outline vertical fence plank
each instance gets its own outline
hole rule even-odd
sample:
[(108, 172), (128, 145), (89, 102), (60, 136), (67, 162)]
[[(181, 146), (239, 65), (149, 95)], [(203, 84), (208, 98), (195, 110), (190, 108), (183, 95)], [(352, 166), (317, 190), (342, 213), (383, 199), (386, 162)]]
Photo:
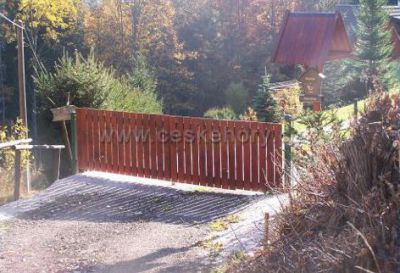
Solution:
[(228, 189), (235, 189), (235, 136), (234, 127), (232, 123), (230, 122), (226, 122), (225, 125), (226, 144), (227, 154), (227, 179)]
[(143, 136), (144, 132), (143, 123), (144, 122), (142, 114), (137, 114), (136, 117), (137, 121), (136, 132), (136, 139), (135, 139), (137, 150), (138, 175), (140, 176), (144, 176), (144, 149)]
[(129, 113), (124, 113), (123, 115), (124, 123), (123, 121), (124, 139), (124, 165), (123, 174), (127, 174), (126, 175), (130, 174), (131, 158), (131, 150), (130, 145), (131, 139), (130, 122)]
[(111, 172), (112, 170), (112, 139), (114, 132), (113, 133), (112, 120), (112, 113), (107, 111), (106, 113), (105, 111), (106, 129), (107, 132), (105, 141), (106, 145), (106, 162), (107, 166), (106, 170), (107, 172)]
[(199, 180), (197, 184), (202, 185), (206, 184), (206, 167), (207, 169), (206, 162), (207, 158), (206, 157), (206, 136), (207, 138), (206, 132), (206, 128), (205, 121), (206, 120), (202, 119), (198, 121), (199, 131), (199, 141), (198, 139), (199, 145), (199, 152), (198, 150), (199, 156)]
[(186, 182), (185, 179), (185, 142), (183, 136), (183, 119), (184, 118), (180, 117), (176, 120), (176, 127), (178, 130), (177, 146), (178, 162), (178, 182)]
[(184, 118), (183, 121), (183, 140), (185, 144), (185, 181), (190, 184), (192, 184), (192, 166), (192, 146), (193, 142), (192, 133), (192, 129), (190, 121), (190, 118)]
[(92, 170), (94, 169), (94, 162), (93, 157), (94, 159), (93, 138), (94, 140), (93, 131), (93, 111), (88, 112), (87, 118), (88, 122), (88, 163), (88, 168)]
[(227, 140), (226, 127), (227, 121), (219, 121), (218, 124), (219, 130), (221, 134), (220, 146), (221, 148), (221, 187), (225, 189), (229, 189), (228, 174), (229, 170), (227, 169), (229, 168), (228, 163), (228, 159)]
[(164, 161), (163, 144), (161, 140), (161, 134), (163, 131), (163, 121), (162, 116), (155, 116), (156, 125), (155, 136), (156, 152), (157, 172), (157, 178), (162, 179), (165, 177), (164, 170)]
[(236, 131), (236, 173), (237, 171), (236, 188), (238, 189), (242, 189), (244, 188), (243, 177), (243, 127), (241, 123), (242, 122), (237, 122)]
[(100, 160), (99, 162), (100, 155), (99, 151), (100, 147), (99, 142), (99, 120), (98, 110), (92, 112), (93, 120), (92, 119), (93, 125), (93, 169), (96, 170), (100, 170)]
[(79, 150), (78, 163), (78, 168), (82, 170), (84, 170), (88, 168), (86, 160), (87, 160), (87, 142), (88, 136), (87, 136), (86, 115), (86, 109), (80, 108), (79, 108), (75, 111), (77, 111), (77, 132), (79, 132), (77, 135), (78, 146)]
[(112, 140), (112, 170), (114, 173), (118, 173), (119, 157), (119, 145), (118, 140), (119, 136), (118, 125), (118, 113), (114, 113), (112, 116), (113, 137)]
[(100, 162), (99, 166), (100, 170), (105, 170), (106, 168), (106, 154), (105, 135), (105, 124), (104, 111), (99, 111), (99, 160)]
[(118, 139), (117, 137), (118, 153), (118, 163), (117, 172), (120, 174), (124, 173), (123, 172), (124, 166), (124, 155), (125, 151), (124, 146), (124, 140), (123, 119), (123, 113), (118, 113), (116, 123), (117, 123)]
[(208, 186), (212, 187), (213, 185), (214, 166), (213, 161), (213, 153), (212, 134), (212, 121), (208, 120), (205, 121), (206, 127), (206, 140), (207, 160), (206, 166), (207, 172), (207, 182), (206, 186)]
[(164, 163), (163, 161), (164, 167), (164, 174), (166, 179), (171, 179), (171, 144), (170, 146), (171, 140), (170, 120), (169, 116), (164, 116), (162, 117), (163, 123), (163, 136), (161, 140), (163, 145), (164, 157)]
[(177, 171), (177, 143), (178, 145), (175, 135), (176, 131), (177, 132), (175, 120), (173, 117), (169, 117), (170, 133), (170, 155), (171, 169), (171, 179), (172, 181), (176, 181), (178, 180)]
[(228, 144), (228, 156), (229, 181), (229, 189), (236, 189), (236, 138), (237, 140), (236, 133), (236, 123), (232, 122), (228, 123), (227, 124), (226, 132)]
[(253, 190), (260, 190), (259, 173), (259, 158), (258, 139), (259, 135), (257, 123), (252, 123), (251, 126), (251, 186)]
[(260, 150), (260, 182), (262, 185), (263, 191), (266, 191), (267, 187), (268, 180), (267, 177), (267, 156), (268, 136), (269, 132), (267, 128), (264, 124), (260, 124), (259, 126), (260, 134), (259, 144)]
[(143, 133), (144, 156), (145, 162), (144, 160), (144, 165), (145, 177), (150, 177), (150, 167), (151, 163), (150, 148), (150, 119), (149, 115), (143, 115), (143, 121), (144, 119), (143, 128), (144, 128)]
[(274, 133), (273, 128), (268, 127), (267, 147), (267, 190), (270, 190), (273, 185), (274, 181), (274, 166), (273, 162), (274, 158)]
[(150, 177), (155, 178), (157, 178), (157, 150), (156, 129), (156, 120), (154, 115), (150, 115), (149, 118), (149, 136), (150, 156), (150, 166), (149, 164), (150, 172)]
[(193, 163), (193, 169), (192, 184), (199, 185), (200, 178), (199, 167), (199, 143), (200, 145), (199, 139), (200, 141), (199, 135), (200, 133), (199, 124), (196, 119), (192, 119), (191, 121), (192, 129), (194, 133), (194, 137), (192, 145), (192, 149), (193, 153), (192, 155)]
[(214, 120), (212, 123), (212, 128), (213, 140), (212, 138), (213, 144), (212, 142), (213, 148), (213, 155), (214, 161), (213, 159), (214, 165), (214, 187), (216, 187), (220, 188), (221, 186), (221, 141), (222, 135), (221, 137), (221, 132), (218, 121)]
[(244, 176), (243, 183), (244, 181), (243, 186), (245, 190), (250, 190), (251, 188), (251, 172), (250, 174), (251, 168), (251, 137), (250, 122), (246, 122), (244, 123), (243, 124), (243, 153), (244, 153), (243, 158), (244, 158), (243, 163), (243, 178)]
[(135, 114), (129, 114), (129, 120), (130, 140), (129, 144), (130, 154), (130, 165), (129, 174), (136, 175), (138, 175), (137, 162), (137, 156), (136, 137), (137, 130), (136, 126), (137, 118)]
[(283, 163), (282, 142), (282, 124), (273, 125), (275, 126), (275, 162), (274, 166), (276, 174), (275, 175), (275, 182), (274, 186), (277, 187), (282, 187), (283, 185), (282, 177), (283, 167)]

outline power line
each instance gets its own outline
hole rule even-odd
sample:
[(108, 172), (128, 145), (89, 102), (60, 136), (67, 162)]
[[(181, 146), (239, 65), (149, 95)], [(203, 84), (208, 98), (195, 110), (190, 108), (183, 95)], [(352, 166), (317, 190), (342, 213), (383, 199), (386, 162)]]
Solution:
[(42, 62), (40, 61), (38, 57), (35, 49), (33, 45), (33, 43), (29, 37), (29, 36), (26, 29), (24, 29), (25, 33), (26, 40), (28, 41), (29, 47), (30, 47), (34, 57), (38, 65), (42, 70), (42, 71), (46, 71), (45, 67), (44, 67)]
[(17, 23), (16, 23), (12, 20), (0, 12), (0, 17), (1, 17), (10, 23), (17, 27), (21, 29), (24, 29), (24, 27), (20, 25)]
[(36, 61), (40, 67), (41, 69), (45, 70), (38, 58), (36, 53), (33, 47), (32, 41), (30, 40), (27, 32), (25, 28), (21, 25), (17, 23), (16, 23), (12, 20), (6, 16), (2, 13), (0, 11), (0, 17), (1, 17), (10, 23), (19, 28), (25, 31), (26, 37), (31, 49), (32, 49), (33, 54)]

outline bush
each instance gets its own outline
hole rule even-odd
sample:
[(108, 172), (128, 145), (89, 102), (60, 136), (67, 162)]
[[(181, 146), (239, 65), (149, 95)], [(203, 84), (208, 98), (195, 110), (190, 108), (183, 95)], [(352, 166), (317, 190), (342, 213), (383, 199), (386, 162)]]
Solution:
[(140, 55), (138, 55), (135, 60), (134, 64), (134, 68), (131, 74), (128, 75), (129, 84), (135, 88), (142, 91), (143, 92), (148, 92), (155, 93), (156, 91), (157, 86), (157, 82), (154, 71), (149, 67), (144, 56)]
[(327, 112), (316, 112), (312, 111), (304, 114), (297, 120), (298, 123), (304, 125), (306, 128), (306, 133), (301, 136), (299, 136), (301, 141), (302, 140), (312, 147), (317, 143), (321, 143), (328, 142), (332, 140), (340, 140), (344, 138), (345, 133), (342, 129), (342, 123), (337, 116), (336, 111), (332, 110)]
[(204, 115), (204, 117), (213, 119), (226, 120), (234, 120), (237, 118), (235, 113), (232, 109), (228, 107), (223, 107), (225, 108), (212, 108), (207, 111)]
[(113, 110), (120, 110), (136, 112), (155, 113), (159, 113), (163, 110), (161, 104), (157, 99), (153, 90), (141, 90), (137, 87), (130, 85), (134, 80), (134, 73), (129, 77), (117, 78), (113, 69), (105, 67), (102, 63), (97, 61), (92, 53), (86, 59), (76, 52), (75, 59), (65, 55), (55, 64), (54, 72), (41, 71), (37, 70), (34, 78), (35, 88), (39, 95), (41, 106), (41, 112), (48, 112), (52, 108), (66, 106), (68, 93), (70, 94), (70, 103), (78, 107), (102, 108)]
[(111, 110), (132, 112), (149, 113), (158, 114), (162, 112), (162, 106), (161, 102), (157, 98), (156, 93), (148, 90), (142, 91), (136, 88), (132, 88), (129, 82), (126, 78), (122, 78), (114, 83), (115, 85), (113, 90), (108, 95), (107, 99), (104, 103), (102, 107), (103, 108)]
[(295, 86), (297, 87), (292, 88), (276, 90), (273, 94), (273, 96), (279, 107), (280, 112), (286, 114), (290, 115), (294, 118), (300, 115), (303, 111), (303, 105), (301, 101), (300, 103), (300, 95), (301, 91), (299, 86)]
[[(113, 69), (105, 67), (102, 63), (97, 61), (92, 53), (86, 59), (76, 52), (74, 59), (65, 54), (56, 64), (53, 72), (49, 72), (41, 70), (37, 70), (34, 78), (35, 87), (40, 99), (39, 137), (36, 141), (45, 144), (58, 144), (62, 143), (60, 128), (55, 124), (51, 122), (52, 117), (49, 109), (58, 107), (65, 106), (67, 102), (68, 92), (70, 95), (70, 104), (80, 107), (98, 108), (110, 110), (133, 112), (150, 113), (162, 113), (162, 103), (158, 100), (154, 90), (155, 88), (155, 80), (151, 78), (151, 73), (147, 71), (143, 59), (130, 75), (125, 75), (121, 77), (117, 77)], [(42, 155), (40, 160), (49, 172), (52, 168), (52, 158)], [(61, 176), (70, 174), (70, 163), (67, 159), (63, 158), (64, 161), (62, 165)]]
[(34, 78), (35, 88), (40, 98), (41, 108), (42, 111), (47, 111), (51, 108), (65, 106), (67, 102), (67, 94), (70, 93), (70, 102), (78, 107), (86, 107), (99, 108), (103, 106), (107, 99), (110, 92), (115, 89), (115, 81), (112, 70), (105, 68), (102, 64), (97, 62), (92, 54), (86, 59), (77, 53), (74, 59), (65, 54), (55, 65), (54, 72), (49, 72), (37, 69)]
[(249, 92), (242, 83), (231, 83), (225, 91), (225, 97), (226, 105), (228, 105), (237, 115), (242, 113), (245, 111), (248, 104), (249, 96)]
[(270, 77), (267, 73), (261, 77), (261, 85), (260, 83), (256, 94), (253, 99), (253, 103), (252, 107), (256, 113), (258, 120), (262, 122), (281, 122), (281, 114), (278, 105), (276, 101), (272, 95), (272, 92), (270, 88)]
[[(11, 196), (13, 188), (14, 167), (15, 161), (15, 152), (11, 149), (1, 149), (0, 152), (0, 205)], [(22, 121), (18, 119), (16, 122), (9, 127), (5, 126), (0, 127), (0, 143), (26, 138), (27, 134), (27, 129), (22, 125)], [(29, 151), (24, 151), (21, 153), (22, 167), (26, 166), (30, 155)]]
[(400, 178), (399, 169), (400, 149), (398, 135), (400, 127), (398, 119), (400, 115), (400, 98), (390, 99), (387, 94), (376, 94), (368, 101), (367, 112), (363, 114), (354, 129), (352, 138), (345, 142), (328, 142), (317, 145), (312, 153), (304, 153), (301, 159), (295, 163), (301, 178), (291, 191), (289, 205), (277, 217), (277, 239), (269, 237), (273, 241), (265, 246), (265, 254), (258, 258), (259, 263), (251, 264), (243, 271), (243, 267), (233, 272), (321, 272), (338, 273), (361, 272), (398, 272), (400, 261), (400, 190), (398, 186)]
[(247, 121), (258, 121), (256, 112), (255, 112), (253, 108), (249, 107), (248, 106), (248, 110), (246, 112), (241, 115), (240, 116), (240, 120)]

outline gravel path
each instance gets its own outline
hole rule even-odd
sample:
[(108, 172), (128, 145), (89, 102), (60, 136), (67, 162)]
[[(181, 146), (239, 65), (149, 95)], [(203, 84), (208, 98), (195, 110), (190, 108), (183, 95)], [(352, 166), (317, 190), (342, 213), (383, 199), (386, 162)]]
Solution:
[[(95, 173), (87, 173), (58, 181), (45, 191), (28, 200), (23, 200), (0, 207), (0, 273), (75, 273), (96, 272), (101, 273), (172, 272), (209, 272), (227, 258), (231, 252), (238, 250), (250, 251), (258, 246), (262, 233), (262, 219), (264, 211), (273, 212), (279, 209), (279, 198), (238, 192), (234, 194), (221, 190), (206, 191), (197, 187), (182, 185), (171, 186), (170, 183), (123, 176)], [(240, 223), (231, 224), (228, 230), (217, 232), (210, 230), (210, 222), (232, 214), (239, 215)], [(210, 250), (202, 246), (201, 242), (211, 237), (224, 246), (224, 251), (216, 257), (210, 255)]]

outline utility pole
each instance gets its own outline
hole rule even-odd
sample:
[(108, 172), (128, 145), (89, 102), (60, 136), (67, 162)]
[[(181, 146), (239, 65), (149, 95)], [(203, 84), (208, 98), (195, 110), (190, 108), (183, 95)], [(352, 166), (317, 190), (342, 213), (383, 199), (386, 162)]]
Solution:
[(19, 106), (20, 118), (22, 119), (24, 127), (28, 129), (27, 114), (26, 94), (25, 75), (25, 71), (24, 48), (23, 25), (23, 23), (20, 19), (17, 23), (22, 27), (17, 27), (17, 36), (18, 58), (18, 71), (19, 93)]
[[(17, 29), (18, 65), (18, 69), (19, 101), (19, 109), (20, 117), (22, 120), (23, 126), (28, 130), (27, 110), (26, 95), (26, 86), (25, 67), (24, 44), (24, 35), (23, 31), (24, 31), (22, 19), (18, 21), (19, 26)], [(29, 159), (26, 168), (26, 179), (27, 191), (30, 192), (31, 184), (30, 166)], [(25, 138), (28, 138), (28, 132)]]
[[(23, 126), (28, 129), (27, 109), (26, 98), (26, 87), (25, 68), (24, 45), (24, 28), (22, 20), (19, 20), (18, 23), (15, 22), (0, 12), (0, 17), (7, 21), (9, 23), (13, 25), (17, 28), (17, 40), (18, 62), (18, 75), (19, 97), (19, 115), (22, 120)], [(30, 187), (31, 183), (30, 178), (30, 170), (29, 161), (28, 159), (27, 168), (27, 175), (26, 179), (27, 187), (28, 192), (30, 192)], [(28, 135), (25, 137), (28, 138)]]

